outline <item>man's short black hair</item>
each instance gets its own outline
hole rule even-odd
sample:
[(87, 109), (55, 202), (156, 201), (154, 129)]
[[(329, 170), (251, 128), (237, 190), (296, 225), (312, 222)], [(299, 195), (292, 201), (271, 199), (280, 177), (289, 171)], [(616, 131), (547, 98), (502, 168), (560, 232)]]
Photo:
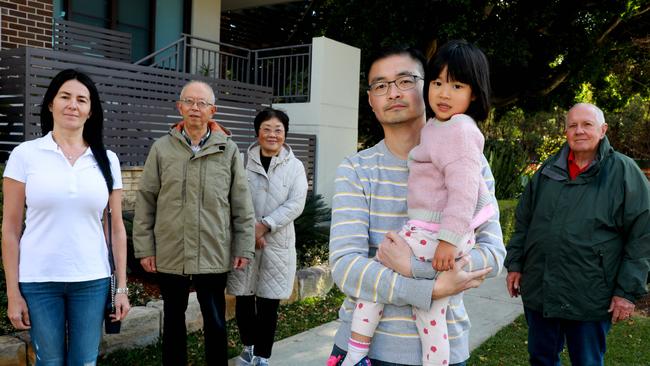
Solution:
[(391, 56), (400, 55), (408, 56), (419, 64), (422, 75), (420, 76), (424, 77), (425, 66), (427, 63), (426, 59), (421, 51), (408, 45), (399, 44), (386, 47), (381, 49), (372, 56), (370, 64), (369, 63), (368, 74), (374, 63), (380, 60)]

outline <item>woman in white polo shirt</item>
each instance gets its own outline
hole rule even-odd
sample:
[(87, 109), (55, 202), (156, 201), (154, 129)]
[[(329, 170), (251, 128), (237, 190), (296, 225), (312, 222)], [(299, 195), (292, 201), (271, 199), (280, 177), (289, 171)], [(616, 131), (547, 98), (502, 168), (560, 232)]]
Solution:
[[(4, 205), (2, 231), (2, 256), (6, 277), (8, 304), (7, 314), (16, 329), (29, 329), (36, 356), (36, 365), (82, 365), (95, 364), (101, 339), (103, 314), (109, 289), (110, 266), (102, 219), (108, 201), (112, 210), (112, 233), (118, 291), (116, 297), (117, 311), (114, 320), (121, 320), (129, 311), (126, 283), (126, 234), (121, 215), (121, 179), (119, 161), (114, 153), (105, 149), (102, 139), (103, 113), (97, 89), (88, 76), (76, 70), (69, 69), (61, 72), (53, 78), (44, 96), (40, 114), (43, 137), (22, 143), (12, 151), (3, 174)], [(23, 213), (26, 204), (25, 229), (23, 233)]]

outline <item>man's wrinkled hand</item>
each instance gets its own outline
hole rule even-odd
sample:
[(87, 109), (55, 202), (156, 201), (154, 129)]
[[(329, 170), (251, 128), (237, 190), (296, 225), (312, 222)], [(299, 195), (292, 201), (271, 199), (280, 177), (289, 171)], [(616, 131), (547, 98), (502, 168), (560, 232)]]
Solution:
[(506, 283), (507, 289), (511, 297), (518, 297), (520, 294), (520, 287), (521, 273), (519, 272), (509, 272), (506, 279)]
[(143, 268), (146, 272), (152, 273), (156, 273), (157, 272), (156, 263), (156, 256), (147, 256), (149, 257), (144, 257), (140, 259), (140, 263)]
[(248, 265), (250, 261), (248, 258), (242, 257), (235, 257), (233, 260), (233, 268), (236, 270), (242, 270)]
[(616, 323), (619, 321), (627, 319), (631, 316), (635, 308), (635, 304), (626, 299), (622, 297), (617, 296), (613, 296), (608, 311), (612, 313), (612, 323)]

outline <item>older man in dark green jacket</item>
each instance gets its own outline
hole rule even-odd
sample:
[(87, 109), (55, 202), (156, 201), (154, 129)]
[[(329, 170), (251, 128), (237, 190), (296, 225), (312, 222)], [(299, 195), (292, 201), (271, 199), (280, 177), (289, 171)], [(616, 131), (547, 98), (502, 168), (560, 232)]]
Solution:
[(612, 322), (628, 318), (634, 309), (634, 301), (645, 293), (650, 253), (650, 191), (647, 179), (631, 159), (613, 149), (605, 135), (607, 128), (602, 111), (592, 104), (580, 103), (569, 110), (566, 120), (566, 143), (559, 152), (544, 163), (529, 183), (517, 207), (515, 232), (509, 244), (505, 265), (508, 269), (507, 286), (511, 296), (522, 295), (526, 318), (529, 326), (528, 347), (531, 365), (560, 365), (559, 357), (566, 340), (572, 365), (602, 365), (606, 344), (605, 339)]

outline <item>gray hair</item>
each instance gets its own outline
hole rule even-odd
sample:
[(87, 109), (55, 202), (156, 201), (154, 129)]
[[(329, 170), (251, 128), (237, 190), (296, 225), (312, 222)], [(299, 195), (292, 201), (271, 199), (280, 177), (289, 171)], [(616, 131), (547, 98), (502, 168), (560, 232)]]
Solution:
[[(594, 114), (598, 126), (602, 126), (605, 122), (604, 114), (602, 110), (595, 105), (590, 103), (576, 103), (569, 111), (573, 110), (574, 108), (583, 106), (588, 108), (591, 109)], [(565, 119), (565, 127), (568, 123), (568, 114), (567, 112)]]
[(202, 85), (205, 89), (209, 91), (210, 96), (208, 101), (212, 104), (215, 104), (215, 100), (216, 101), (214, 92), (211, 86), (207, 83), (203, 81), (197, 80), (192, 80), (190, 81), (184, 85), (181, 91), (180, 95), (181, 99), (185, 92), (187, 87), (193, 84), (197, 84)]

